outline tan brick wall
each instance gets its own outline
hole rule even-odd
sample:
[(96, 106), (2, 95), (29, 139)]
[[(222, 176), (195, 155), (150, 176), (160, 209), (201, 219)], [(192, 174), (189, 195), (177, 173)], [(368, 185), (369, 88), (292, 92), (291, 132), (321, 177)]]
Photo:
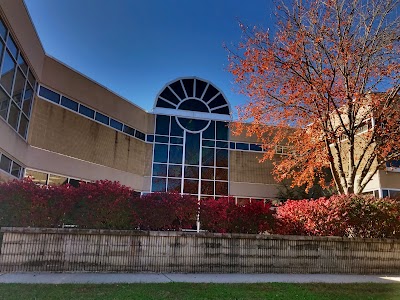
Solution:
[(151, 145), (150, 145), (105, 126), (85, 118), (67, 110), (43, 100), (36, 98), (34, 112), (31, 120), (29, 142), (33, 146), (59, 153), (120, 170), (140, 175), (149, 175), (149, 168), (146, 163), (151, 152)]
[(272, 175), (272, 170), (273, 168), (272, 161), (266, 161), (260, 164), (259, 160), (262, 156), (262, 153), (258, 153), (241, 151), (230, 151), (230, 180), (237, 182), (262, 183), (267, 184), (274, 184), (276, 183)]

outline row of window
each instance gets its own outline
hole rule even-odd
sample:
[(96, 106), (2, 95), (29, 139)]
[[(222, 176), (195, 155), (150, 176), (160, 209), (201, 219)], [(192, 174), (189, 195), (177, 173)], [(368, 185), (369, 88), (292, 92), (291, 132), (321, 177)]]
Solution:
[(34, 170), (30, 169), (26, 169), (25, 173), (25, 177), (27, 177), (31, 178), (34, 183), (41, 185), (59, 186), (60, 185), (69, 184), (75, 187), (78, 187), (81, 181), (88, 182), (85, 180), (79, 179), (48, 173)]
[(13, 129), (26, 139), (28, 128), (36, 81), (34, 76), (14, 41), (9, 30), (0, 19), (0, 116), (10, 124)]
[(82, 104), (68, 98), (50, 89), (40, 85), (39, 92), (38, 94), (45, 99), (62, 106), (68, 109), (81, 114), (86, 117), (94, 120), (98, 122), (111, 127), (119, 131), (144, 141), (146, 140), (146, 135), (142, 132), (108, 116), (86, 106)]
[(13, 176), (19, 179), (20, 178), (22, 177), (23, 171), (23, 167), (18, 163), (14, 161), (3, 153), (0, 153), (0, 169)]

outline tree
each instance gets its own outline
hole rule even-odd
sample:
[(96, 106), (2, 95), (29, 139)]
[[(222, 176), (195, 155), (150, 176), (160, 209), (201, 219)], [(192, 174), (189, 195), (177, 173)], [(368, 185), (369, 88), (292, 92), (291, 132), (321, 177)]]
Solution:
[(239, 122), (234, 125), (234, 132), (239, 133), (244, 130), (250, 135), (257, 135), (265, 151), (264, 159), (272, 159), (276, 153), (275, 145), (286, 145), (290, 150), (275, 163), (274, 174), (278, 180), (292, 179), (293, 186), (305, 185), (310, 189), (316, 177), (321, 185), (326, 186), (324, 170), (328, 169), (332, 174), (332, 181), (340, 194), (360, 193), (376, 172), (386, 163), (400, 158), (399, 51), (400, 20), (398, 14), (399, 0), (281, 0), (276, 7), (276, 31), (273, 35), (267, 30), (256, 28), (250, 29), (242, 25), (244, 39), (236, 51), (229, 50), (229, 70), (233, 75), (240, 92), (249, 97), (247, 104), (238, 108)]

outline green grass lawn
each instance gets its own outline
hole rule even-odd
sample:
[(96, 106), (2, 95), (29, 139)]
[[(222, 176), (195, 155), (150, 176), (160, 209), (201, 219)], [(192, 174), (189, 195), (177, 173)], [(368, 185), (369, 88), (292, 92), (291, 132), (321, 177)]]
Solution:
[(316, 284), (269, 283), (255, 284), (205, 284), (183, 283), (163, 283), (159, 284), (64, 284), (60, 285), (40, 284), (0, 284), (0, 300), (15, 299), (19, 300), (38, 299), (86, 299), (167, 299), (252, 299), (314, 299), (318, 300), (331, 299), (335, 300), (346, 299), (400, 299), (400, 284)]

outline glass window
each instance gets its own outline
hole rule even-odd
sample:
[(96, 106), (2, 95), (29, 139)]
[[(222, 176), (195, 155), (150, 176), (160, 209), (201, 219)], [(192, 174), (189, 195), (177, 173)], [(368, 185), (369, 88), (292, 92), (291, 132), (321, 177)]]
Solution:
[(96, 120), (104, 124), (109, 125), (109, 117), (101, 113), (97, 112), (96, 113), (95, 120)]
[(203, 179), (207, 179), (214, 180), (214, 168), (211, 168), (203, 167), (201, 171), (201, 178)]
[(21, 106), (22, 102), (24, 88), (25, 82), (25, 78), (21, 71), (18, 69), (17, 68), (16, 76), (14, 84), (13, 92), (12, 96), (14, 100), (17, 104), (19, 106)]
[(136, 130), (135, 133), (135, 137), (141, 140), (145, 141), (145, 134), (141, 132), (138, 130)]
[(7, 30), (3, 22), (0, 19), (0, 33), (1, 37), (5, 40), (7, 32)]
[(262, 151), (262, 147), (260, 145), (256, 144), (250, 144), (250, 150), (255, 151)]
[(224, 122), (217, 121), (216, 124), (216, 139), (219, 140), (228, 140), (228, 129), (227, 124), (228, 123)]
[(189, 97), (193, 97), (194, 95), (193, 96), (194, 88), (193, 90), (194, 84), (194, 79), (182, 79), (182, 82), (186, 91), (187, 96)]
[(241, 150), (249, 150), (249, 144), (245, 143), (236, 143), (236, 149)]
[(62, 96), (61, 99), (61, 105), (70, 109), (74, 111), (78, 111), (78, 103), (66, 97)]
[(175, 105), (173, 105), (168, 102), (167, 102), (160, 98), (158, 98), (157, 105), (155, 106), (165, 108), (170, 108), (174, 109), (176, 108)]
[(74, 187), (79, 187), (80, 185), (81, 180), (75, 179), (70, 178), (68, 181), (69, 184)]
[(22, 174), (22, 167), (18, 164), (15, 162), (13, 162), (12, 165), (11, 171), (11, 175), (16, 176), (14, 177), (20, 178)]
[(170, 120), (170, 116), (158, 115), (156, 117), (156, 134), (165, 135), (169, 135)]
[(165, 192), (166, 190), (166, 178), (162, 178), (154, 177), (152, 179), (152, 191), (155, 192)]
[(22, 70), (25, 75), (26, 75), (28, 70), (28, 66), (25, 61), (21, 53), (20, 53), (18, 57), (18, 58), (17, 62), (19, 66)]
[(176, 94), (181, 98), (179, 99), (182, 99), (186, 98), (185, 94), (182, 87), (180, 80), (179, 81), (175, 81), (175, 82), (169, 85), (173, 90), (175, 93)]
[(176, 145), (172, 145), (170, 146), (169, 157), (169, 163), (181, 164), (182, 163), (183, 155), (183, 147), (181, 146)]
[(210, 108), (215, 108), (223, 105), (227, 105), (227, 103), (225, 99), (222, 94), (219, 94), (214, 100), (209, 103)]
[(182, 127), (188, 130), (193, 132), (197, 132), (203, 129), (208, 125), (209, 121), (207, 120), (192, 119), (186, 118), (178, 118), (178, 120)]
[(206, 181), (202, 180), (201, 183), (201, 194), (210, 195), (214, 195), (214, 181)]
[(154, 149), (154, 162), (167, 163), (168, 153), (168, 145), (160, 144), (155, 144)]
[(79, 109), (79, 113), (81, 113), (81, 114), (93, 119), (94, 117), (95, 112), (94, 110), (89, 108), (84, 105), (80, 104)]
[(208, 87), (206, 93), (204, 95), (203, 99), (206, 103), (207, 102), (213, 98), (213, 97), (219, 93), (217, 89), (213, 86), (212, 85), (208, 85)]
[(201, 80), (196, 79), (196, 91), (195, 89), (196, 98), (202, 98), (203, 93), (207, 85), (207, 83)]
[(160, 98), (161, 97), (175, 104), (178, 104), (180, 101), (181, 100), (177, 98), (168, 87), (163, 90), (164, 91), (160, 94)]
[(220, 195), (224, 196), (228, 195), (228, 182), (224, 182), (216, 181), (215, 184), (215, 193), (216, 195)]
[(16, 105), (13, 101), (11, 101), (11, 105), (9, 114), (8, 118), (8, 122), (16, 131), (18, 127), (19, 117), (20, 111)]
[(33, 91), (30, 85), (26, 84), (25, 88), (23, 106), (23, 112), (29, 117), (30, 115), (32, 103), (33, 97)]
[(170, 192), (176, 192), (180, 193), (181, 191), (181, 179), (173, 179), (169, 178), (168, 180), (168, 184), (167, 191)]
[(170, 143), (173, 144), (183, 144), (183, 138), (175, 137), (170, 137)]
[(165, 164), (153, 164), (153, 176), (159, 176), (166, 177), (167, 175), (167, 165)]
[(172, 117), (171, 120), (171, 131), (170, 135), (173, 136), (177, 136), (182, 137), (183, 135), (183, 129), (177, 124), (176, 117)]
[(48, 185), (54, 186), (58, 186), (63, 185), (68, 183), (68, 178), (63, 176), (61, 176), (50, 174), (48, 180)]
[(20, 123), (19, 125), (18, 132), (24, 139), (26, 138), (27, 130), (29, 122), (27, 118), (22, 114), (21, 115)]
[(211, 147), (215, 147), (215, 141), (213, 140), (203, 140), (202, 142), (203, 146)]
[(111, 118), (110, 121), (110, 126), (118, 130), (122, 131), (123, 125), (122, 123), (118, 121)]
[(32, 87), (35, 88), (35, 78), (32, 72), (31, 73), (31, 69), (29, 69), (28, 74), (28, 80)]
[(155, 142), (164, 143), (168, 143), (169, 139), (167, 136), (155, 136)]
[(9, 173), (10, 173), (11, 166), (12, 162), (12, 160), (7, 157), (3, 154), (2, 156), (1, 154), (0, 165), (0, 169), (1, 169), (6, 172)]
[(202, 102), (198, 100), (194, 99), (189, 99), (180, 103), (178, 109), (190, 111), (207, 112), (209, 112), (208, 106)]
[(154, 135), (147, 135), (146, 140), (148, 142), (153, 142), (154, 140)]
[(383, 199), (384, 198), (389, 196), (389, 194), (388, 190), (382, 190)]
[(208, 139), (215, 139), (215, 121), (211, 121), (209, 127), (201, 134), (203, 134), (203, 138)]
[(184, 177), (187, 178), (199, 178), (199, 168), (197, 167), (189, 166), (185, 166)]
[(203, 147), (202, 150), (202, 165), (207, 166), (214, 166), (214, 148), (207, 148)]
[(217, 149), (216, 152), (216, 166), (221, 167), (228, 167), (228, 150), (222, 149)]
[(124, 125), (124, 127), (123, 131), (128, 134), (132, 136), (134, 136), (135, 130), (132, 128), (126, 125)]
[(12, 85), (14, 76), (15, 64), (14, 60), (11, 57), (8, 51), (5, 51), (3, 62), (2, 66), (0, 83), (9, 94), (11, 94)]
[(31, 170), (30, 169), (26, 169), (25, 175), (26, 177), (30, 177), (34, 183), (44, 185), (48, 184), (47, 183), (47, 174), (42, 172)]
[(0, 116), (4, 118), (6, 120), (7, 118), (8, 108), (10, 100), (8, 96), (3, 90), (3, 89), (0, 88)]
[(189, 179), (185, 179), (184, 182), (184, 193), (194, 194), (198, 194), (198, 185), (199, 181), (197, 180)]
[(220, 168), (216, 168), (216, 180), (228, 180), (228, 169)]
[(230, 142), (230, 149), (235, 149), (235, 143), (234, 142)]
[(199, 159), (200, 139), (200, 134), (198, 134), (186, 133), (185, 152), (185, 164), (194, 165), (198, 165), (199, 163)]
[(60, 100), (60, 95), (57, 93), (42, 86), (40, 86), (39, 95), (55, 103), (59, 104)]
[(229, 115), (230, 113), (228, 105), (226, 105), (226, 106), (218, 108), (219, 109), (215, 109), (210, 112), (214, 113), (219, 114), (224, 114)]
[(216, 143), (216, 147), (223, 148), (228, 148), (228, 142), (217, 141)]
[(168, 176), (171, 177), (182, 177), (182, 166), (180, 165), (169, 165), (168, 168)]
[(7, 46), (11, 54), (12, 54), (15, 59), (17, 58), (18, 50), (10, 34), (9, 33), (7, 40)]

